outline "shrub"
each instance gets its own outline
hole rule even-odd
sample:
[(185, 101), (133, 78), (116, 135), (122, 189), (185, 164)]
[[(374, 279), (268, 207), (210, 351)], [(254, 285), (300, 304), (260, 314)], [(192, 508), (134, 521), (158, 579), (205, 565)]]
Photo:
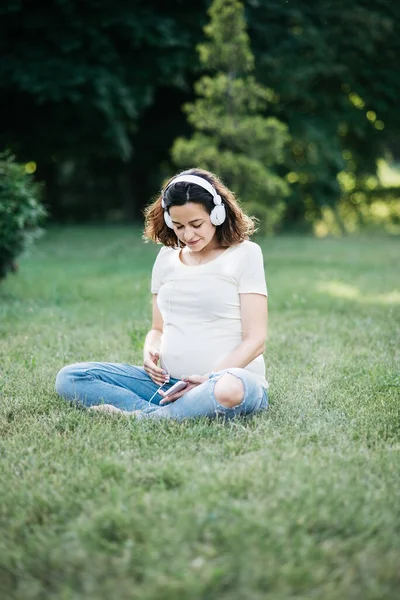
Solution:
[(41, 187), (25, 169), (25, 165), (17, 163), (14, 157), (8, 153), (2, 153), (0, 157), (0, 279), (4, 278), (10, 270), (16, 270), (16, 259), (42, 231), (39, 226), (47, 213), (40, 201)]

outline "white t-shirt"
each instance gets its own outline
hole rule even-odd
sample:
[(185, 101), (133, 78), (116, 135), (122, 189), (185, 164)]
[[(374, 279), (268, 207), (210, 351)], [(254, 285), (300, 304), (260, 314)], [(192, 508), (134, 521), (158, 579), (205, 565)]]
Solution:
[[(189, 267), (181, 262), (178, 249), (164, 247), (160, 250), (153, 267), (151, 287), (152, 293), (157, 294), (157, 301), (164, 323), (160, 352), (160, 364), (171, 376), (178, 379), (185, 375), (202, 374), (215, 370), (218, 364), (242, 342), (242, 327), (239, 294), (252, 293), (267, 295), (262, 250), (255, 242), (243, 241), (242, 243), (229, 247), (215, 259), (207, 263)], [(265, 377), (265, 366), (263, 356), (261, 355), (245, 367), (263, 387), (269, 387)]]

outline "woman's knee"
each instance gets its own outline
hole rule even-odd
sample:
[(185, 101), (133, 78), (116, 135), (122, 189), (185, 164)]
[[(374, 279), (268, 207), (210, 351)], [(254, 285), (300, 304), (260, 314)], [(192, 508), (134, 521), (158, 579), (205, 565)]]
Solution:
[(61, 396), (65, 396), (66, 389), (70, 383), (70, 366), (64, 366), (57, 374), (55, 384), (55, 389), (57, 393)]
[(57, 393), (61, 396), (65, 398), (70, 398), (72, 394), (71, 392), (73, 383), (79, 378), (79, 374), (84, 372), (82, 368), (83, 364), (78, 363), (76, 364), (68, 365), (61, 368), (56, 377), (55, 385), (55, 389)]
[(243, 401), (245, 393), (243, 381), (238, 377), (229, 373), (226, 373), (215, 383), (214, 394), (218, 403), (227, 408), (232, 408), (239, 405)]

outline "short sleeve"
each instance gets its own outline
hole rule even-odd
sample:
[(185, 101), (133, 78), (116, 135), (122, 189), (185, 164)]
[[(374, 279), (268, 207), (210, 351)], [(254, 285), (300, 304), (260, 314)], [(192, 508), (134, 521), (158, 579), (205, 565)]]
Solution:
[(263, 256), (260, 246), (253, 242), (249, 242), (246, 245), (246, 252), (243, 253), (241, 264), (241, 271), (239, 279), (238, 290), (239, 293), (255, 293), (268, 296), (267, 288), (266, 284), (264, 267)]
[(165, 271), (165, 256), (167, 249), (166, 247), (163, 247), (158, 254), (154, 263), (152, 271), (151, 284), (151, 293), (156, 294), (158, 293), (160, 289), (162, 284)]

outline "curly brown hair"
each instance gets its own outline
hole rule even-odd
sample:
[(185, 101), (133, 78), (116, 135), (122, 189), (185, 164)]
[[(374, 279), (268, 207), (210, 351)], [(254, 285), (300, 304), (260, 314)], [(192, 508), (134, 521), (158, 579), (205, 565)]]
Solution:
[[(216, 231), (218, 241), (221, 247), (229, 247), (248, 239), (256, 230), (254, 219), (245, 214), (233, 194), (214, 173), (200, 168), (193, 168), (179, 173), (170, 178), (164, 185), (160, 193), (153, 202), (144, 209), (145, 225), (143, 237), (146, 241), (150, 240), (157, 243), (161, 243), (165, 246), (177, 247), (177, 237), (173, 229), (169, 228), (164, 221), (164, 210), (161, 203), (164, 191), (178, 175), (196, 175), (203, 178), (213, 186), (221, 197), (226, 209), (226, 219), (222, 225), (217, 226)], [(169, 187), (164, 199), (167, 212), (172, 205), (182, 205), (188, 202), (197, 202), (202, 204), (209, 214), (214, 206), (211, 194), (196, 184), (181, 182)], [(181, 247), (186, 245), (182, 242)]]

